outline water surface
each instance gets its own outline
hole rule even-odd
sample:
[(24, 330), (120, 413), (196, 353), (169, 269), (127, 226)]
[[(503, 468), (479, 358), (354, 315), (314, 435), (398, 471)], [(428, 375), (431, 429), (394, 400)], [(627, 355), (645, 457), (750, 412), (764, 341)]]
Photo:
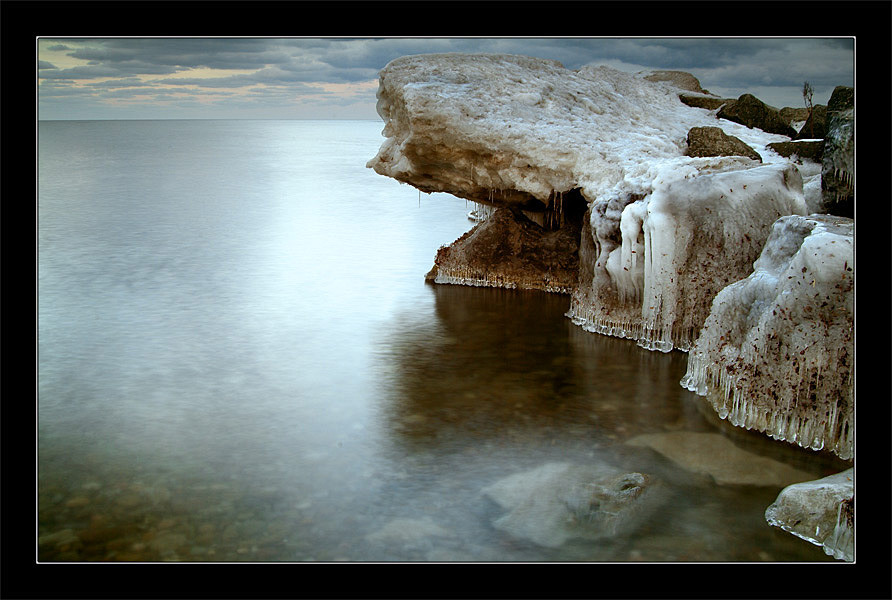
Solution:
[[(569, 298), (536, 292), (428, 285), (423, 280), (437, 249), (471, 228), (466, 202), (445, 194), (425, 195), (364, 168), (381, 143), (382, 123), (370, 121), (96, 121), (39, 123), (39, 220), (38, 559), (54, 561), (826, 561), (824, 551), (767, 525), (762, 515), (781, 488), (769, 486), (720, 486), (626, 440), (638, 434), (680, 430), (718, 432), (754, 453), (788, 462), (819, 477), (845, 468), (834, 459), (730, 427), (704, 410), (698, 397), (680, 387), (687, 356), (647, 352), (631, 342), (588, 334), (565, 319)], [(644, 526), (599, 543), (576, 541), (552, 549), (509, 536), (491, 525), (503, 510), (480, 492), (497, 479), (553, 461), (600, 464), (649, 473), (664, 483), (668, 501)]]

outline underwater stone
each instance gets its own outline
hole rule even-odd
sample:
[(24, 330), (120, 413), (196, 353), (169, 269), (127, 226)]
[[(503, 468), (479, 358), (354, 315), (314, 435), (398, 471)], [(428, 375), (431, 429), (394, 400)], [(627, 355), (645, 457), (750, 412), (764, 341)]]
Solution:
[(579, 465), (555, 462), (546, 464), (531, 470), (511, 475), (484, 489), (483, 493), (509, 512), (492, 522), (495, 527), (521, 539), (525, 539), (546, 547), (558, 547), (572, 539), (586, 539), (593, 540), (626, 535), (639, 527), (658, 504), (661, 496), (657, 487), (649, 476), (641, 473), (626, 473), (604, 465)]
[(724, 436), (714, 433), (701, 433), (685, 431), (663, 433), (643, 434), (630, 439), (625, 443), (631, 446), (649, 447), (690, 471), (710, 476), (720, 485), (730, 485), (786, 486), (792, 483), (806, 481), (812, 478), (810, 474), (769, 458), (756, 455), (739, 448)]

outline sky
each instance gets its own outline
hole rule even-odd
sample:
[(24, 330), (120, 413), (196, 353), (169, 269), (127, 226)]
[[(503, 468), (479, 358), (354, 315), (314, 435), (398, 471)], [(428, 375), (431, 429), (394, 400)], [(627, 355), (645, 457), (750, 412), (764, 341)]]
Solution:
[(851, 37), (799, 38), (417, 38), (194, 38), (36, 38), (38, 119), (46, 120), (69, 119), (379, 119), (375, 109), (378, 71), (399, 56), (440, 52), (487, 52), (517, 54), (557, 60), (571, 70), (587, 65), (605, 65), (629, 72), (656, 69), (687, 71), (699, 79), (702, 87), (719, 96), (734, 98), (749, 92), (773, 107), (805, 107), (801, 88), (807, 80), (814, 89), (813, 104), (826, 104), (836, 85), (854, 86), (855, 39)]

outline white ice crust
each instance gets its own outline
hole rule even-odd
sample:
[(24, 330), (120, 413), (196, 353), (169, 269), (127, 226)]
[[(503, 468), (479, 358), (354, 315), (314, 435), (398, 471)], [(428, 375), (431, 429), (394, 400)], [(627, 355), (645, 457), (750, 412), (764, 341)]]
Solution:
[(727, 418), (732, 424), (762, 431), (775, 438), (817, 450), (825, 448), (848, 460), (854, 454), (854, 273), (853, 220), (841, 217), (815, 215), (779, 218), (750, 276), (729, 286), (717, 294), (703, 328), (689, 354), (688, 369), (681, 385), (709, 399), (721, 418)]
[(736, 136), (763, 155), (763, 162), (787, 161), (766, 148), (768, 143), (789, 140), (784, 136), (769, 134), (728, 121), (716, 119), (714, 112), (681, 104), (676, 87), (602, 66), (568, 70), (555, 61), (520, 56), (492, 54), (433, 54), (396, 58), (380, 72), (377, 111), (386, 123), (382, 134), (387, 138), (368, 166), (380, 173), (428, 191), (446, 191), (465, 198), (475, 190), (512, 189), (528, 193), (544, 202), (552, 192), (579, 188), (588, 201), (613, 193), (649, 193), (652, 180), (666, 167), (695, 169), (709, 160), (684, 157), (688, 130), (696, 126), (720, 126), (727, 134)]

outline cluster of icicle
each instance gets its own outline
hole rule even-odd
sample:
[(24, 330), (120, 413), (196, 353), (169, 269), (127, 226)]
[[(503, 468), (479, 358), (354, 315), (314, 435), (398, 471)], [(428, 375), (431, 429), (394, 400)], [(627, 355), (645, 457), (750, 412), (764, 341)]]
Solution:
[(604, 315), (599, 306), (583, 299), (578, 293), (572, 300), (570, 309), (565, 315), (576, 325), (589, 332), (615, 337), (635, 340), (638, 346), (651, 351), (669, 352), (675, 349), (688, 352), (699, 331), (698, 328), (675, 324), (661, 327), (656, 325), (654, 319), (644, 319), (638, 314), (622, 316)]
[(752, 275), (722, 290), (714, 300), (712, 310), (688, 358), (688, 369), (680, 385), (710, 400), (719, 416), (735, 425), (764, 432), (771, 437), (816, 450), (828, 449), (844, 459), (852, 458), (854, 450), (854, 353), (852, 333), (853, 255), (851, 219), (814, 215), (807, 217), (790, 216), (778, 220)]
[[(841, 415), (839, 404), (832, 401), (813, 410), (804, 409), (815, 398), (832, 398), (833, 390), (818, 391), (821, 378), (821, 363), (831, 365), (838, 364), (843, 351), (836, 349), (822, 352), (825, 356), (812, 362), (807, 355), (790, 361), (786, 379), (797, 381), (790, 394), (777, 385), (778, 391), (770, 391), (749, 372), (731, 373), (726, 367), (704, 357), (702, 353), (689, 353), (687, 371), (680, 383), (685, 388), (709, 399), (720, 418), (726, 419), (733, 425), (764, 432), (772, 438), (815, 450), (829, 449), (845, 460), (853, 457), (854, 429), (850, 415)], [(771, 394), (775, 404), (766, 404), (756, 399), (764, 398), (766, 394)], [(761, 350), (753, 347), (754, 354)]]
[(468, 214), (468, 219), (474, 222), (479, 223), (486, 221), (492, 214), (496, 210), (495, 206), (484, 204), (485, 203), (472, 202), (473, 206), (472, 210)]
[(834, 530), (828, 538), (824, 541), (823, 546), (825, 553), (832, 556), (837, 559), (841, 560), (850, 561), (854, 560), (853, 498), (840, 503), (837, 515), (837, 519)]
[(541, 279), (523, 279), (511, 278), (497, 274), (482, 273), (466, 267), (451, 268), (439, 266), (433, 283), (440, 284), (450, 284), (477, 287), (488, 287), (510, 289), (523, 289), (540, 290), (553, 293), (570, 294), (575, 290), (571, 287), (552, 283), (547, 276)]

